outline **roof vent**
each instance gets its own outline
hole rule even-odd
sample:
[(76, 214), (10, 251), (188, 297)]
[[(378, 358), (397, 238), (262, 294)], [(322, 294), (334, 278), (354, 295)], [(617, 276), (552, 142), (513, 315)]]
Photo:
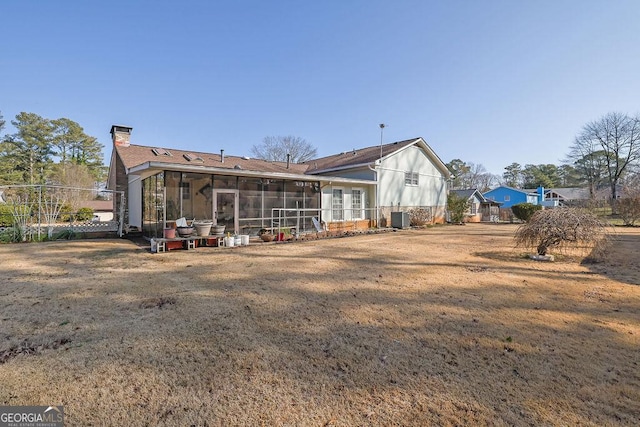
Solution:
[(235, 165), (234, 168), (235, 169), (241, 169), (243, 168), (239, 165)]
[(245, 160), (250, 160), (250, 157), (246, 156), (241, 157)]

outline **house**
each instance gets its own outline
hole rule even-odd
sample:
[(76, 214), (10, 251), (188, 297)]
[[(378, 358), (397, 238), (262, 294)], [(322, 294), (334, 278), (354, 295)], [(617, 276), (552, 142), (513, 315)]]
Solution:
[(501, 209), (511, 208), (513, 205), (523, 203), (539, 204), (541, 200), (540, 194), (536, 190), (518, 189), (506, 186), (500, 186), (482, 194), (487, 199), (492, 201), (501, 203)]
[(163, 228), (180, 218), (210, 220), (219, 225), (225, 225), (228, 232), (255, 234), (262, 228), (293, 227), (299, 232), (316, 230), (318, 222), (330, 229), (363, 229), (382, 225), (392, 210), (422, 207), (432, 209), (435, 221), (443, 221), (446, 202), (446, 184), (449, 174), (445, 166), (422, 138), (356, 150), (303, 163), (277, 162), (225, 155), (224, 150), (214, 154), (130, 144), (131, 127), (113, 125), (111, 129), (113, 148), (109, 170), (108, 189), (124, 192), (123, 202), (117, 198), (115, 210), (120, 212), (120, 204), (124, 203), (124, 220), (128, 228), (137, 228), (148, 238), (162, 236)]
[(499, 211), (501, 203), (490, 200), (486, 198), (476, 189), (460, 189), (458, 190), (450, 190), (450, 192), (465, 200), (469, 200), (469, 208), (465, 214), (464, 222), (497, 222), (499, 219)]
[(89, 208), (93, 210), (94, 216), (93, 220), (99, 222), (112, 221), (114, 217), (114, 202), (111, 200), (88, 200), (82, 202), (82, 207)]
[[(337, 176), (376, 182), (378, 192), (375, 198), (375, 204), (378, 208), (379, 218), (382, 226), (390, 225), (391, 211), (406, 211), (413, 208), (421, 208), (429, 210), (434, 223), (444, 223), (446, 211), (447, 183), (451, 172), (422, 137), (407, 140), (357, 149), (338, 154), (304, 162), (308, 167), (305, 174), (320, 176)], [(335, 187), (331, 196), (338, 200), (343, 196), (340, 187)], [(327, 199), (323, 206), (329, 206)]]
[(545, 190), (543, 206), (571, 206), (582, 205), (591, 199), (589, 189), (583, 188), (551, 188)]

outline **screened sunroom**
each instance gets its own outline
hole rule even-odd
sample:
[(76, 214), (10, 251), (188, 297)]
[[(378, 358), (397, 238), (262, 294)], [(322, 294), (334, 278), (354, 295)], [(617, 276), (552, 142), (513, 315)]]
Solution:
[[(376, 217), (375, 202), (375, 185), (343, 180), (337, 183), (313, 180), (238, 176), (164, 170), (141, 180), (142, 200), (142, 230), (145, 238), (162, 237), (164, 227), (171, 227), (179, 217), (189, 220), (209, 220), (218, 225), (224, 225), (227, 232), (241, 234), (257, 235), (260, 229), (285, 228), (300, 233), (318, 231), (318, 224), (327, 229), (360, 229), (374, 226)], [(135, 217), (136, 200), (129, 200), (130, 218)]]

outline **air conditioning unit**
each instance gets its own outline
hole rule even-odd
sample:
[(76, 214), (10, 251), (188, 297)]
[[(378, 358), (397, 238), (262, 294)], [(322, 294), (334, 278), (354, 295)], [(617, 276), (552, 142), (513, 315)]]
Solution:
[(410, 215), (406, 212), (391, 212), (391, 226), (394, 228), (399, 228), (401, 229), (410, 227)]

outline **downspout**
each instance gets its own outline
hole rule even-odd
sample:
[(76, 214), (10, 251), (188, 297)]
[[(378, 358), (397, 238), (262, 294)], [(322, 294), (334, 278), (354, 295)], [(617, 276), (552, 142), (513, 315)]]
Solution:
[(380, 228), (380, 211), (379, 194), (379, 190), (378, 173), (376, 169), (371, 167), (371, 163), (366, 166), (372, 171), (375, 173), (375, 181), (377, 185), (376, 184), (375, 188), (376, 196), (375, 194), (376, 213), (376, 224), (377, 228)]

